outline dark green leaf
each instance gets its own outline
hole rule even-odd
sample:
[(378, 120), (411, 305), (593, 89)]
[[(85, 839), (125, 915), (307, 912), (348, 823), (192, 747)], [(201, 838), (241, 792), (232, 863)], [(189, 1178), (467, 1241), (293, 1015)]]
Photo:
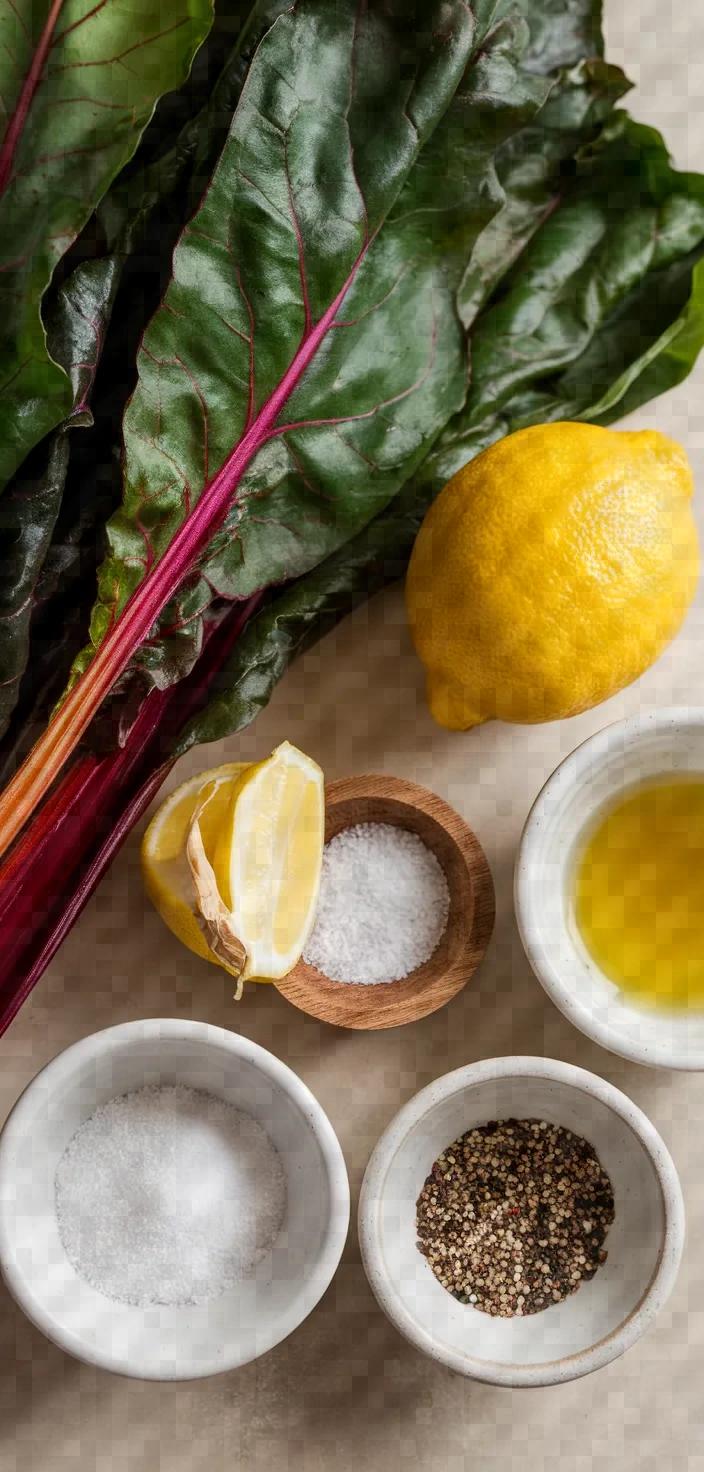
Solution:
[(0, 7), (0, 93), (3, 99), (0, 145), (0, 196), (3, 204), (0, 237), (0, 488), (34, 446), (71, 411), (71, 384), (47, 348), (39, 307), (56, 265), (121, 167), (132, 156), (159, 95), (186, 78), (193, 56), (212, 22), (212, 0), (170, 0), (166, 9), (160, 0), (144, 0), (135, 8), (114, 0), (68, 0), (39, 4), (34, 0), (2, 0)]
[(605, 425), (682, 380), (689, 372), (704, 341), (704, 285), (698, 261), (704, 252), (704, 177), (673, 171), (661, 136), (618, 111), (595, 143), (578, 154), (576, 175), (561, 204), (544, 223), (494, 299), (481, 314), (472, 336), (472, 387), (465, 407), (447, 428), (421, 472), (438, 488), (479, 450), (509, 432), (537, 422), (584, 419)]
[(602, 57), (604, 53), (601, 0), (520, 0), (530, 29), (530, 42), (523, 63), (526, 68), (541, 73), (545, 73), (572, 66), (581, 61)]
[[(290, 0), (240, 0), (229, 0), (227, 21), (237, 21), (237, 36), (218, 77), (200, 109), (188, 118), (167, 147), (163, 138), (158, 140), (159, 146), (143, 162), (138, 154), (133, 164), (122, 172), (98, 206), (97, 213), (110, 248), (126, 241), (132, 244), (157, 212), (162, 230), (167, 222), (175, 221), (176, 229), (172, 239), (160, 240), (162, 261), (168, 263), (178, 232), (197, 207), (225, 141), (242, 88), (253, 49), (274, 20), (290, 6)], [(217, 13), (212, 35), (201, 50), (206, 54), (223, 26), (223, 19)]]
[(517, 258), (532, 235), (559, 202), (579, 147), (593, 139), (614, 105), (631, 85), (620, 69), (604, 63), (600, 0), (520, 0), (529, 39), (521, 60), (522, 71), (549, 76), (554, 80), (547, 103), (533, 120), (498, 147), (496, 158), (497, 177), (504, 196), (503, 207), (479, 238), (460, 289), (458, 303), (463, 322), (467, 329), (499, 280)]
[(594, 138), (616, 102), (631, 86), (619, 69), (597, 60), (580, 62), (557, 77), (547, 101), (533, 121), (505, 142), (496, 155), (497, 175), (505, 197), (503, 207), (480, 236), (467, 267), (457, 298), (463, 324), (468, 328), (500, 280), (521, 253), (535, 232), (557, 207), (575, 168), (574, 157), (581, 147)]
[(68, 459), (68, 442), (64, 434), (56, 434), (31, 457), (0, 500), (0, 735), (4, 734), (17, 698), (18, 687), (27, 659), (30, 621), (37, 570), (45, 556), (59, 509)]
[(49, 323), (48, 339), (54, 360), (61, 365), (71, 386), (73, 406), (61, 429), (36, 448), (12, 480), (0, 502), (0, 737), (4, 735), (17, 699), (19, 684), (27, 662), (30, 623), (37, 595), (37, 583), (48, 552), (61, 503), (69, 456), (68, 428), (88, 426), (92, 421), (88, 402), (119, 277), (119, 267), (115, 257), (80, 265), (57, 293)]
[[(492, 167), (496, 144), (535, 113), (550, 84), (521, 72), (517, 61), (528, 37), (522, 17), (504, 17), (473, 47), (471, 17), (461, 4), (421, 7), (422, 27), (409, 0), (395, 9), (373, 4), (356, 26), (351, 0), (302, 3), (277, 21), (258, 50), (230, 135), (203, 204), (175, 249), (173, 282), (143, 341), (139, 384), (125, 418), (126, 486), (123, 508), (109, 526), (112, 555), (102, 570), (91, 636), (98, 645), (138, 584), (169, 547), (174, 556), (205, 486), (220, 485), (242, 436), (258, 429), (271, 394), (285, 382), (281, 411), (229, 496), (229, 513), (196, 574), (187, 580), (137, 657), (155, 685), (181, 678), (199, 652), (202, 611), (214, 595), (235, 598), (305, 572), (354, 534), (386, 505), (466, 394), (467, 364), (454, 295), (475, 239), (503, 201)], [(317, 324), (341, 291), (346, 297), (303, 373), (301, 367)]]
[[(599, 127), (629, 85), (623, 73), (601, 61), (600, 6), (590, 3), (566, 8), (562, 0), (528, 0), (523, 9), (531, 36), (521, 58), (521, 70), (560, 70), (544, 106), (524, 127), (495, 135), (498, 196), (504, 202), (476, 241), (459, 293), (460, 314), (469, 328), (484, 301), (569, 186), (575, 152), (598, 133)], [(415, 537), (430, 503), (452, 470), (443, 475), (443, 456), (431, 454), (426, 463), (371, 525), (280, 596), (254, 620), (227, 666), (221, 672), (207, 708), (183, 729), (176, 748), (179, 753), (198, 743), (215, 740), (245, 728), (268, 701), (275, 686), (294, 657), (384, 583), (403, 575)], [(491, 2), (476, 8), (480, 43), (506, 20), (516, 33), (515, 9), (506, 14)]]

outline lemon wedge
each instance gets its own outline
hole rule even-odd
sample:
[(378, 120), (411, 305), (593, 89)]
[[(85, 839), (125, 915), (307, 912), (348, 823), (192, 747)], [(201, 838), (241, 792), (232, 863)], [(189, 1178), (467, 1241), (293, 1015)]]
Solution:
[(318, 901), (324, 841), (324, 777), (318, 765), (286, 741), (266, 761), (249, 767), (235, 782), (229, 814), (219, 834), (212, 866), (219, 894), (232, 919), (232, 927), (247, 953), (243, 978), (276, 980), (286, 975), (297, 962), (312, 930)]
[(189, 950), (237, 975), (237, 968), (213, 953), (204, 931), (193, 878), (187, 855), (187, 843), (195, 812), (200, 808), (200, 831), (206, 855), (213, 857), (220, 831), (229, 814), (236, 782), (247, 769), (248, 764), (231, 763), (199, 773), (175, 789), (160, 806), (145, 832), (141, 849), (142, 875), (148, 895), (164, 922)]
[(324, 838), (324, 779), (320, 767), (287, 741), (266, 760), (256, 764), (230, 764), (203, 772), (177, 788), (160, 807), (145, 833), (142, 846), (142, 869), (147, 892), (165, 923), (189, 950), (223, 967), (239, 980), (238, 997), (244, 980), (272, 981), (285, 976), (298, 961), (312, 929), (318, 900)]

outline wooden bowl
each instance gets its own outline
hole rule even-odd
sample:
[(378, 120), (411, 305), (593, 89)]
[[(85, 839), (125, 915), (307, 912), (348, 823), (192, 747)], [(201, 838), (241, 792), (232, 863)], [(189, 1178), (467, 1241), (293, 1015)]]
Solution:
[(388, 1028), (419, 1019), (443, 1006), (463, 988), (483, 957), (493, 929), (495, 914), (494, 887), (487, 859), (475, 835), (458, 813), (431, 791), (403, 779), (378, 775), (366, 775), (336, 780), (326, 786), (325, 843), (347, 828), (367, 822), (391, 824), (415, 832), (436, 856), (445, 873), (450, 895), (450, 908), (446, 930), (431, 957), (401, 981), (377, 984), (342, 983), (333, 981), (302, 959), (287, 976), (276, 984), (279, 991), (300, 1009), (323, 1021), (347, 1028), (370, 1030)]

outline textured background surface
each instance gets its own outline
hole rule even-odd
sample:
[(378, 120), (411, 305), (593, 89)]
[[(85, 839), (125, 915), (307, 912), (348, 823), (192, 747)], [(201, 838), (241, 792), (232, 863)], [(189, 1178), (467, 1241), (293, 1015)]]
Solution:
[[(455, 805), (475, 828), (490, 859), (497, 887), (498, 916), (491, 949), (473, 984), (440, 1014), (402, 1029), (370, 1035), (340, 1032), (303, 1017), (270, 988), (251, 989), (239, 1007), (230, 1000), (228, 979), (182, 950), (144, 900), (138, 869), (138, 835), (132, 838), (43, 981), (0, 1045), (0, 1121), (35, 1071), (67, 1044), (110, 1023), (150, 1015), (195, 1017), (231, 1027), (269, 1048), (299, 1072), (328, 1111), (345, 1151), (355, 1200), (371, 1147), (402, 1102), (433, 1078), (472, 1059), (515, 1052), (547, 1054), (593, 1069), (626, 1091), (652, 1118), (671, 1149), (684, 1184), (689, 1239), (676, 1292), (653, 1330), (625, 1357), (590, 1378), (557, 1389), (515, 1392), (474, 1384), (431, 1364), (402, 1341), (376, 1306), (361, 1269), (354, 1227), (336, 1280), (315, 1312), (287, 1342), (240, 1372), (185, 1386), (141, 1384), (94, 1371), (61, 1354), (33, 1329), (0, 1286), (0, 1467), (3, 1472), (250, 1472), (392, 1472), (409, 1467), (438, 1472), (704, 1472), (704, 1076), (671, 1075), (626, 1064), (581, 1037), (548, 1002), (522, 954), (512, 914), (511, 877), (516, 844), (529, 806), (557, 762), (591, 732), (623, 715), (675, 703), (704, 704), (704, 582), (698, 602), (673, 647), (639, 683), (595, 712), (565, 723), (533, 729), (491, 725), (464, 736), (434, 728), (425, 708), (421, 673), (406, 635), (401, 595), (394, 589), (363, 609), (295, 667), (254, 729), (242, 738), (193, 752), (181, 764), (173, 781), (223, 760), (259, 758), (286, 737), (320, 760), (329, 778), (359, 771), (387, 771), (425, 783)], [(629, 103), (636, 116), (664, 130), (679, 168), (704, 168), (704, 10), (693, 0), (674, 8), (648, 0), (607, 0), (607, 53), (639, 84)], [(699, 518), (704, 533), (704, 359), (686, 384), (633, 420), (635, 426), (653, 425), (681, 439), (691, 455), (699, 488)]]

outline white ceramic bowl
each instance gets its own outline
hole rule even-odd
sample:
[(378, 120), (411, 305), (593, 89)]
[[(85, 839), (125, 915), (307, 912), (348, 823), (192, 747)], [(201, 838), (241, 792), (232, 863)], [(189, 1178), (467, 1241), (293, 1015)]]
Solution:
[(667, 1012), (635, 1008), (591, 958), (571, 918), (570, 888), (576, 853), (582, 836), (600, 810), (626, 788), (661, 774), (704, 773), (704, 708), (673, 708), (615, 723), (593, 735), (560, 764), (541, 791), (526, 822), (518, 853), (515, 874), (515, 908), (523, 944), (534, 971), (550, 997), (575, 1026), (609, 1050), (642, 1063), (676, 1069), (704, 1069), (704, 1012)]
[[(449, 1073), (421, 1091), (394, 1118), (374, 1150), (365, 1175), (359, 1209), (359, 1233), (365, 1270), (378, 1302), (401, 1333), (420, 1350), (456, 1372), (497, 1385), (526, 1387), (557, 1384), (585, 1375), (621, 1355), (649, 1327), (674, 1285), (684, 1241), (684, 1209), (679, 1181), (671, 1157), (653, 1126), (625, 1095), (593, 1074), (560, 1062), (528, 1057), (512, 1057), (476, 1063)], [(594, 1277), (563, 1302), (532, 1316), (497, 1319), (457, 1301), (440, 1285), (416, 1245), (415, 1202), (434, 1161), (454, 1139), (477, 1124), (506, 1117), (547, 1119), (585, 1137), (594, 1147), (613, 1184), (616, 1217), (606, 1237), (607, 1260)]]
[[(236, 1034), (202, 1023), (174, 1020), (144, 1020), (110, 1028), (82, 1040), (59, 1055), (35, 1077), (16, 1104), (0, 1137), (0, 1267), (6, 1284), (28, 1317), (55, 1343), (78, 1358), (116, 1372), (146, 1379), (186, 1380), (243, 1366), (284, 1339), (306, 1318), (328, 1286), (338, 1266), (349, 1224), (349, 1187), (342, 1151), (328, 1118), (309, 1090), (289, 1068), (262, 1048)], [(63, 1250), (54, 1213), (54, 1179), (58, 1159), (80, 1124), (110, 1098), (152, 1083), (183, 1084), (208, 1091), (247, 1111), (263, 1125), (279, 1152), (286, 1173), (287, 1201), (283, 1224), (275, 1244), (250, 1277), (217, 1298), (201, 1306), (133, 1307), (108, 1299), (79, 1278)]]

